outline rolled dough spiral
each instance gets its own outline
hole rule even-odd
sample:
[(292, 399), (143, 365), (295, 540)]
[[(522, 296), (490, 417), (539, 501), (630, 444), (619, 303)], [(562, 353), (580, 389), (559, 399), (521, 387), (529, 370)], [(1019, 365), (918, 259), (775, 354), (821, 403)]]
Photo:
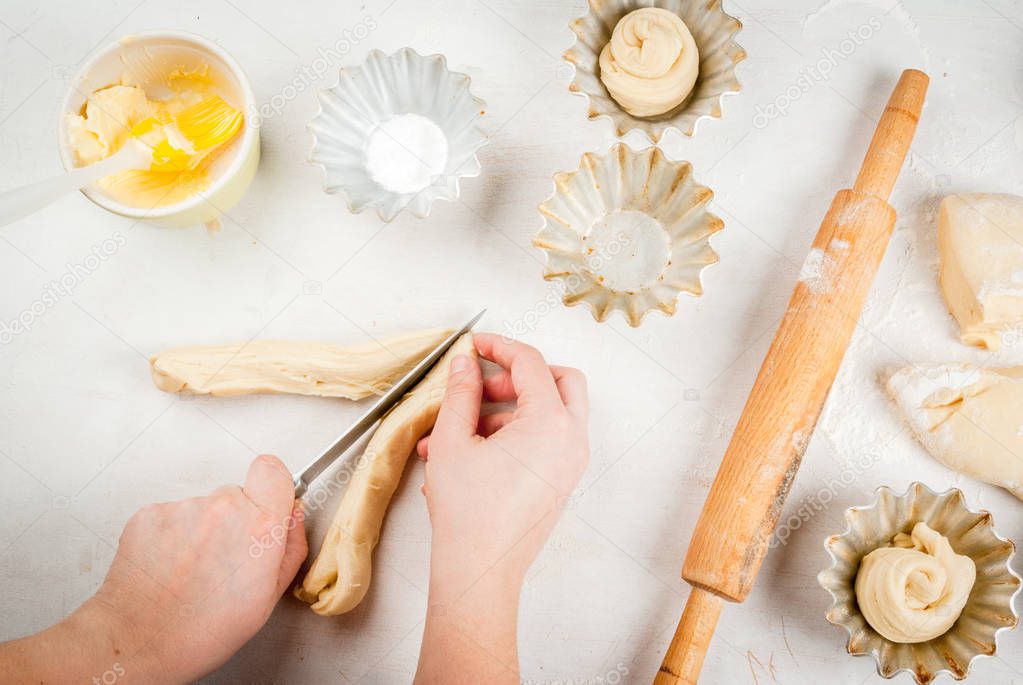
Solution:
[(697, 46), (687, 26), (675, 13), (659, 8), (642, 8), (625, 15), (615, 26), (611, 39), (604, 47), (599, 58), (600, 78), (616, 102), (632, 115), (639, 117), (655, 116), (669, 111), (684, 101), (692, 90), (699, 70), (699, 58)]
[(927, 641), (946, 633), (959, 617), (967, 601), (976, 577), (976, 568), (971, 558), (955, 553), (947, 539), (920, 521), (914, 527), (910, 536), (900, 532), (894, 539), (891, 547), (877, 548), (862, 559), (855, 583), (855, 594), (861, 611), (867, 622), (885, 638), (897, 643), (915, 643)]

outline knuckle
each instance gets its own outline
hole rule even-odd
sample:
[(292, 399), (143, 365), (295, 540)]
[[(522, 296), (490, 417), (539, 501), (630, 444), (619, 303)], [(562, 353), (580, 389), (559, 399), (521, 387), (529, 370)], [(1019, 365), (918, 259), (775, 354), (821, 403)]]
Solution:
[(585, 382), (586, 380), (585, 374), (579, 369), (574, 367), (563, 367), (563, 373), (566, 378), (576, 381), (580, 381)]
[(536, 348), (528, 345), (524, 345), (525, 349), (522, 354), (529, 358), (534, 363), (546, 364), (545, 358), (540, 351)]
[(475, 390), (472, 385), (460, 383), (449, 388), (445, 396), (444, 400), (448, 401), (453, 400), (460, 400), (467, 397), (472, 398), (475, 394)]
[(555, 411), (552, 417), (553, 426), (561, 437), (566, 438), (570, 438), (574, 432), (574, 423), (572, 418), (566, 409), (562, 407)]
[(127, 526), (133, 528), (139, 527), (155, 521), (161, 516), (162, 504), (151, 503), (145, 505), (136, 511), (129, 519)]
[(211, 496), (208, 507), (210, 514), (217, 518), (229, 516), (236, 512), (241, 508), (242, 502), (239, 491), (233, 490), (231, 491), (223, 491)]
[(268, 534), (273, 533), (278, 526), (283, 526), (282, 522), (275, 522), (272, 517), (262, 512), (258, 512), (252, 517), (247, 526), (249, 535), (256, 538), (260, 538)]

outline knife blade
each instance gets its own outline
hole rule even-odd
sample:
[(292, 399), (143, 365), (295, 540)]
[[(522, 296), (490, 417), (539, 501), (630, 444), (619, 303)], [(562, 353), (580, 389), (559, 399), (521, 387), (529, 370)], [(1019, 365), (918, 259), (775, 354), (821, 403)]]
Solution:
[(347, 430), (299, 472), (293, 476), (296, 498), (302, 497), (312, 482), (341, 456), (386, 414), (410, 390), (433, 368), (440, 359), (461, 336), (470, 331), (486, 312), (485, 308), (457, 331), (448, 337), (398, 381)]

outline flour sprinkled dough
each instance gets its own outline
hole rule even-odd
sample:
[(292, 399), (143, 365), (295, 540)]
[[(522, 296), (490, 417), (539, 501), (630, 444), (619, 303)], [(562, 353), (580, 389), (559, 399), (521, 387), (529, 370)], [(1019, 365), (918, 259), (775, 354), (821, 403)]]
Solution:
[(1018, 338), (1023, 320), (1023, 198), (1014, 195), (975, 193), (948, 196), (941, 202), (938, 231), (938, 243), (941, 260), (941, 286), (950, 311), (959, 323), (962, 343), (998, 350), (1005, 335)]
[(642, 8), (629, 13), (616, 23), (611, 39), (604, 47), (599, 58), (600, 78), (616, 102), (632, 115), (639, 117), (655, 116), (669, 111), (683, 102), (693, 89), (699, 70), (699, 54), (694, 38), (681, 18), (672, 12), (658, 8)]
[(888, 380), (888, 389), (918, 438), (931, 455), (950, 468), (963, 474), (1007, 489), (1023, 500), (1023, 367), (984, 369), (964, 364), (907, 367), (898, 371)]
[(901, 643), (919, 643), (938, 637), (949, 630), (962, 612), (976, 578), (976, 567), (971, 558), (955, 553), (947, 539), (920, 521), (914, 526), (911, 535), (900, 533), (892, 540), (892, 546), (876, 549), (862, 559), (855, 583), (856, 599), (864, 618), (880, 634), (891, 641)]

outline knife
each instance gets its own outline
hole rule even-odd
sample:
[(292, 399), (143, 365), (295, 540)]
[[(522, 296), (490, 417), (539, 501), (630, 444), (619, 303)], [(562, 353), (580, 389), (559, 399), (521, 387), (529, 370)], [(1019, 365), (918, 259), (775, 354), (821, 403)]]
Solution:
[(372, 427), (417, 384), (421, 381), (447, 351), (461, 336), (470, 331), (486, 312), (485, 308), (474, 317), (459, 330), (449, 336), (396, 383), (350, 428), (341, 435), (304, 468), (293, 477), (296, 498), (303, 497), (311, 483), (340, 457)]

